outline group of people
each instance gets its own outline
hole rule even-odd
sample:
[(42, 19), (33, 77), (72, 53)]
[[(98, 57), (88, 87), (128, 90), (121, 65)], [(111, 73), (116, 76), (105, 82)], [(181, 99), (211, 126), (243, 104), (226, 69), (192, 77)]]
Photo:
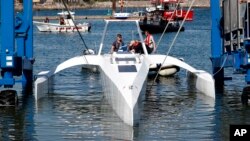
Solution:
[[(132, 40), (128, 46), (125, 46), (125, 44), (122, 39), (122, 35), (121, 34), (117, 34), (116, 40), (113, 42), (110, 53), (116, 52), (120, 49), (125, 47), (127, 51), (135, 53), (138, 53), (143, 54), (144, 52), (142, 45), (142, 43), (140, 41), (136, 40)], [(154, 39), (152, 35), (147, 31), (145, 31), (146, 39), (145, 37), (144, 41), (147, 51), (149, 54), (155, 51), (156, 48)]]
[[(65, 25), (65, 21), (63, 17), (60, 17), (59, 20), (60, 25)], [(49, 18), (47, 16), (44, 20), (44, 23), (49, 23)]]

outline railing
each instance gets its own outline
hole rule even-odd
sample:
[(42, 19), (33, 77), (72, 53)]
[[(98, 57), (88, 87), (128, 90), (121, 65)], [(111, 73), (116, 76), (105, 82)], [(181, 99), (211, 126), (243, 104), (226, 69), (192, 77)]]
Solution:
[[(243, 33), (244, 26), (245, 24), (249, 25), (249, 21), (247, 19), (247, 23), (243, 23), (244, 19), (245, 11), (244, 4), (234, 0), (224, 0), (223, 3), (223, 16), (220, 22), (221, 28), (221, 34), (224, 38), (223, 37), (224, 41), (223, 43), (224, 45), (224, 51), (227, 52), (235, 51), (237, 49), (241, 48), (243, 42), (244, 32)], [(249, 29), (246, 34), (248, 39), (249, 36)], [(248, 28), (250, 27), (248, 26), (247, 26)]]

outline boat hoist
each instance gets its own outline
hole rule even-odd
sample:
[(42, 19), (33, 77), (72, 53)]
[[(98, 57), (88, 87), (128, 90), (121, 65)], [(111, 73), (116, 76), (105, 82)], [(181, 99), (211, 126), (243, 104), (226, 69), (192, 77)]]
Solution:
[(246, 0), (222, 0), (222, 9), (220, 6), (220, 0), (210, 0), (211, 10), (212, 25), (211, 36), (211, 51), (212, 55), (211, 59), (213, 68), (213, 72), (215, 81), (215, 85), (217, 88), (217, 90), (222, 90), (224, 85), (224, 80), (230, 80), (234, 77), (224, 77), (224, 68), (233, 67), (234, 73), (238, 73), (245, 74), (246, 85), (243, 90), (241, 98), (243, 104), (248, 104), (248, 100), (250, 96), (250, 35), (250, 3)]
[(23, 10), (18, 12), (15, 11), (15, 0), (0, 0), (0, 45), (0, 69), (1, 73), (0, 82), (0, 105), (15, 105), (17, 102), (17, 92), (15, 87), (16, 83), (22, 83), (22, 88), (24, 94), (32, 93), (33, 73), (33, 65), (34, 61), (33, 56), (33, 26), (32, 19), (33, 17), (32, 12), (33, 0), (24, 0), (22, 4), (23, 4)]

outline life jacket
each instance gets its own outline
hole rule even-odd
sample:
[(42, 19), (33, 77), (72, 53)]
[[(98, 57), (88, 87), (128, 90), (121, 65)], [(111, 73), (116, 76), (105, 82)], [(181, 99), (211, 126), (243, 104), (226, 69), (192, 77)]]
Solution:
[(154, 48), (155, 50), (155, 45), (154, 40), (151, 34), (148, 34), (145, 40), (145, 44), (150, 48)]

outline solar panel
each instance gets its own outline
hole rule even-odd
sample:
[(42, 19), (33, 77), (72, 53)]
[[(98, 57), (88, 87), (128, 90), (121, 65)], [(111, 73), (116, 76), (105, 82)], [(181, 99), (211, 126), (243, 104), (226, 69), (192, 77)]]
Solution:
[(121, 72), (137, 72), (137, 70), (135, 65), (118, 65), (118, 71)]
[(134, 58), (115, 58), (115, 61), (136, 61), (136, 59)]

